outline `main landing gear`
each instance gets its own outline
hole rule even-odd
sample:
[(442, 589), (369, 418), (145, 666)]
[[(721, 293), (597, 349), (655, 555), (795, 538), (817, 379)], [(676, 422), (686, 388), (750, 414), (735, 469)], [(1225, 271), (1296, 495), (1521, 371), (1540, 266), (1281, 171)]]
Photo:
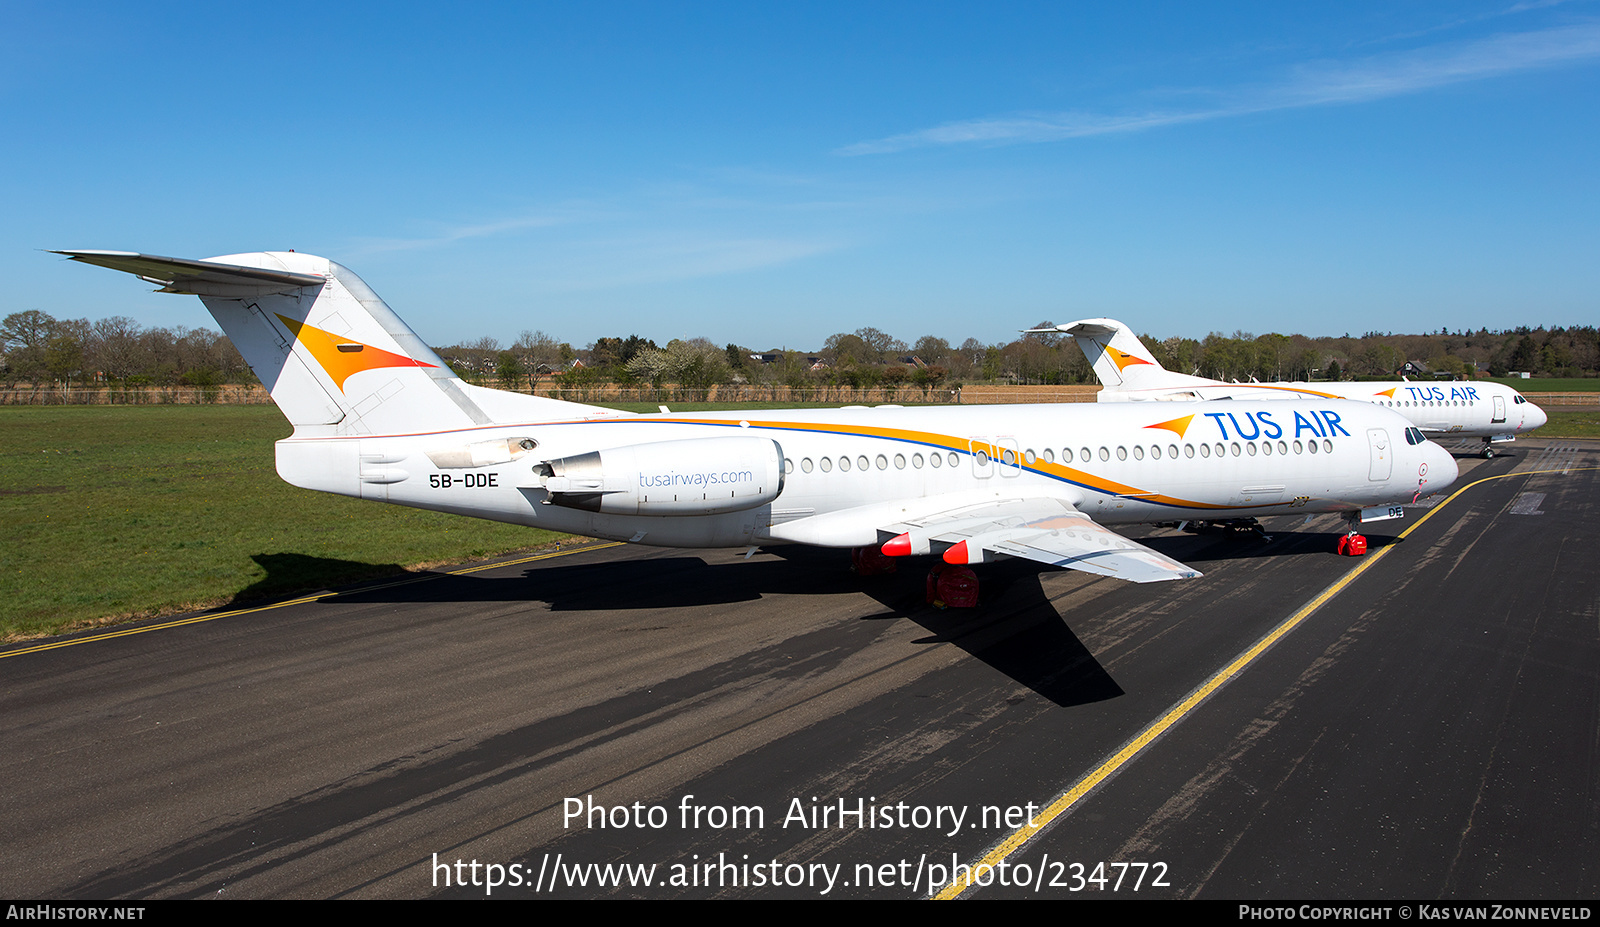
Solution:
[(934, 566), (927, 576), (925, 591), (925, 602), (937, 608), (972, 608), (978, 605), (979, 582), (976, 573), (967, 566), (940, 564)]
[[(936, 564), (928, 574), (925, 586), (925, 601), (938, 608), (970, 608), (978, 606), (979, 581), (976, 573), (964, 564), (940, 562)], [(862, 577), (897, 572), (899, 554), (887, 556), (879, 545), (853, 548), (851, 552), (852, 570)]]
[(851, 548), (851, 570), (861, 576), (871, 576), (897, 572), (898, 566), (896, 559), (885, 555), (878, 545)]
[(1206, 533), (1227, 530), (1250, 534), (1265, 543), (1270, 543), (1272, 538), (1256, 518), (1241, 518), (1239, 519), (1188, 521), (1175, 523), (1177, 529), (1193, 533)]

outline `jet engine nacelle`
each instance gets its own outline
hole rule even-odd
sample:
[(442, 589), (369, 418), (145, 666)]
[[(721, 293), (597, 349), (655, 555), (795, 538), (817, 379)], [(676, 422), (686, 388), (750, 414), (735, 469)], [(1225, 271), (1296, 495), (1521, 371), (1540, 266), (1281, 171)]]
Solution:
[(706, 515), (740, 511), (773, 502), (783, 489), (783, 456), (778, 443), (766, 437), (715, 437), (630, 445), (546, 461), (534, 468), (548, 494), (545, 503), (607, 514), (669, 516)]

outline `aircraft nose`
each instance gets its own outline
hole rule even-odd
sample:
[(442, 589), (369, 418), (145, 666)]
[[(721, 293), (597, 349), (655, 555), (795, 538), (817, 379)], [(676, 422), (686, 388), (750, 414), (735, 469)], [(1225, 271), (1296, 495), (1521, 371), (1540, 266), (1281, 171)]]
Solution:
[(1548, 415), (1541, 408), (1534, 404), (1528, 402), (1524, 417), (1523, 430), (1534, 430), (1548, 423)]
[(1423, 496), (1446, 489), (1459, 478), (1459, 468), (1454, 458), (1448, 451), (1431, 441), (1427, 441), (1423, 446), (1423, 459), (1419, 467), (1419, 491)]

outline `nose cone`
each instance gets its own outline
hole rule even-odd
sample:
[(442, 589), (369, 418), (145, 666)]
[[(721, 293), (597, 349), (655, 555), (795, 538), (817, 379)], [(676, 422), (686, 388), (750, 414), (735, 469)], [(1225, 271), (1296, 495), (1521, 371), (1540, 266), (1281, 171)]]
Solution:
[(1459, 468), (1453, 456), (1443, 448), (1431, 441), (1427, 441), (1421, 446), (1423, 453), (1418, 476), (1420, 494), (1427, 495), (1446, 489), (1459, 478)]
[(1525, 406), (1523, 425), (1520, 431), (1529, 431), (1539, 428), (1548, 422), (1548, 415), (1541, 408), (1534, 404), (1528, 402)]

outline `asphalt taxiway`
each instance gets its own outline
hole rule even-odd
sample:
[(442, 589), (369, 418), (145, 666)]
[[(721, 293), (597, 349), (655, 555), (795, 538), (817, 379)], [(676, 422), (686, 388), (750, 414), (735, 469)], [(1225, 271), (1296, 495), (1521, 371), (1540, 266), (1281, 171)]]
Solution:
[(7, 784), (0, 824), (0, 895), (35, 898), (484, 896), (505, 897), (928, 897), (1574, 898), (1600, 894), (1600, 547), (1596, 543), (1600, 443), (1525, 439), (1489, 462), (1464, 456), (1454, 495), (1367, 529), (1374, 549), (1364, 560), (1334, 556), (1336, 518), (1270, 519), (1271, 544), (1243, 535), (1137, 531), (1150, 545), (1205, 572), (1199, 579), (1141, 586), (1011, 562), (985, 567), (982, 607), (941, 612), (923, 604), (921, 563), (889, 576), (856, 578), (841, 552), (782, 548), (754, 554), (599, 545), (249, 609), (228, 610), (0, 649), (0, 773)]

